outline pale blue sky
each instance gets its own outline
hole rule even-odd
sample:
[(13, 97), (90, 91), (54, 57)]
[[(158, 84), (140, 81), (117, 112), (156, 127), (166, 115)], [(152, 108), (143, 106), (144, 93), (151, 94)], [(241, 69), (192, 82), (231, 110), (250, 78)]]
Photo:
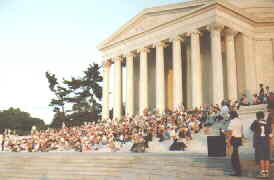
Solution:
[(48, 124), (52, 119), (53, 114), (48, 105), (52, 95), (48, 88), (48, 84), (44, 74), (48, 70), (56, 74), (60, 78), (64, 77), (68, 78), (72, 76), (78, 76), (91, 62), (101, 62), (101, 56), (96, 46), (144, 8), (160, 5), (185, 1), (183, 0), (0, 0), (0, 85), (0, 110), (6, 109), (11, 106), (20, 108), (25, 111), (29, 112), (35, 117), (43, 118)]

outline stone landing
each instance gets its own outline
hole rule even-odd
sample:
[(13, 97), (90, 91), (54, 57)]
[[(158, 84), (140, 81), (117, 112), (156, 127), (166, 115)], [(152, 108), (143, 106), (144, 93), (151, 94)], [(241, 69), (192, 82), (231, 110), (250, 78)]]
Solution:
[(231, 168), (229, 159), (224, 157), (216, 158), (210, 158), (205, 154), (191, 154), (187, 152), (179, 153), (147, 153), (143, 154), (123, 153), (52, 153), (0, 153), (0, 179), (3, 180), (222, 180), (231, 179), (252, 180), (254, 176), (255, 165), (251, 160), (242, 160), (244, 171), (244, 177), (237, 178), (226, 176), (231, 173)]

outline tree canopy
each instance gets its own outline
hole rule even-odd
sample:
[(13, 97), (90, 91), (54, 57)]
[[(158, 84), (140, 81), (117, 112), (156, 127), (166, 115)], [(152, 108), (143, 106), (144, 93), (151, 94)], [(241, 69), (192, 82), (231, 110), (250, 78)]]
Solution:
[(82, 76), (78, 77), (72, 77), (68, 80), (66, 79), (58, 80), (55, 74), (48, 72), (45, 74), (49, 84), (49, 89), (54, 93), (54, 97), (50, 101), (49, 106), (53, 107), (53, 110), (55, 114), (52, 122), (50, 126), (56, 128), (61, 127), (64, 122), (67, 126), (75, 125), (79, 125), (85, 122), (96, 121), (100, 116), (101, 111), (102, 107), (101, 106), (100, 101), (102, 97), (102, 88), (100, 84), (103, 79), (99, 71), (101, 67), (98, 64), (94, 63), (89, 65), (87, 69), (83, 71)]
[(43, 129), (45, 128), (45, 124), (43, 120), (38, 118), (31, 117), (31, 116), (28, 112), (24, 112), (19, 109), (20, 108), (14, 108), (12, 107), (7, 110), (4, 110), (0, 111), (0, 131), (2, 132), (6, 129), (17, 130), (17, 132), (25, 132), (29, 133), (33, 125), (34, 127), (34, 124), (37, 128), (38, 129)]

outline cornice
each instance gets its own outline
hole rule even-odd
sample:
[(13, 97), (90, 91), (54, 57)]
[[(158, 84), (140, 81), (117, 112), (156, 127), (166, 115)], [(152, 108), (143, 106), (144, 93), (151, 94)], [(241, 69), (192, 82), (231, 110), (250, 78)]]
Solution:
[(247, 12), (243, 11), (243, 9), (239, 8), (232, 4), (226, 1), (222, 0), (217, 0), (217, 2), (216, 2), (219, 6), (216, 7), (220, 9), (221, 10), (230, 10), (231, 12), (232, 13), (249, 21), (255, 23), (253, 24), (268, 23), (274, 23), (274, 19), (273, 18), (263, 17), (256, 17), (251, 14)]
[(144, 9), (148, 12), (152, 12), (151, 13), (155, 12), (164, 11), (168, 11), (176, 9), (188, 8), (197, 6), (201, 6), (207, 4), (211, 2), (213, 2), (216, 0), (194, 0), (190, 1), (177, 3), (174, 3), (161, 6), (151, 7), (153, 8), (148, 8)]

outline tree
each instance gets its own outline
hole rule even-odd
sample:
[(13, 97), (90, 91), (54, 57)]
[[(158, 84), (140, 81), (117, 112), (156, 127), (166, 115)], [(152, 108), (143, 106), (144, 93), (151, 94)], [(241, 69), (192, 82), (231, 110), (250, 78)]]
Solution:
[(43, 120), (38, 118), (33, 118), (29, 113), (21, 111), (19, 108), (12, 108), (12, 107), (7, 110), (0, 111), (0, 130), (2, 133), (4, 129), (8, 129), (15, 130), (20, 133), (22, 134), (26, 134), (30, 132), (31, 128), (35, 125), (36, 126), (38, 130), (46, 128), (46, 126)]
[(45, 73), (48, 80), (49, 85), (49, 89), (54, 93), (55, 97), (56, 98), (51, 99), (50, 104), (48, 104), (54, 108), (53, 111), (58, 114), (58, 121), (61, 121), (61, 124), (66, 121), (67, 117), (66, 119), (65, 103), (66, 99), (70, 93), (70, 91), (60, 85), (57, 78), (56, 78), (55, 74), (54, 74), (47, 72)]
[[(55, 99), (52, 99), (50, 105), (60, 109), (61, 108), (64, 115), (67, 121), (65, 123), (68, 125), (79, 125), (85, 122), (90, 121), (94, 121), (100, 118), (100, 114), (102, 109), (100, 102), (102, 95), (102, 88), (100, 85), (103, 79), (99, 71), (101, 67), (97, 64), (93, 63), (84, 71), (82, 77), (73, 77), (69, 80), (63, 79), (62, 85), (58, 83), (57, 79), (54, 74), (46, 72), (46, 76), (48, 80), (50, 90), (55, 93)], [(56, 127), (60, 126), (60, 122), (62, 122), (61, 117), (60, 111), (55, 111), (55, 116), (52, 125)], [(65, 106), (70, 108), (65, 112)]]

